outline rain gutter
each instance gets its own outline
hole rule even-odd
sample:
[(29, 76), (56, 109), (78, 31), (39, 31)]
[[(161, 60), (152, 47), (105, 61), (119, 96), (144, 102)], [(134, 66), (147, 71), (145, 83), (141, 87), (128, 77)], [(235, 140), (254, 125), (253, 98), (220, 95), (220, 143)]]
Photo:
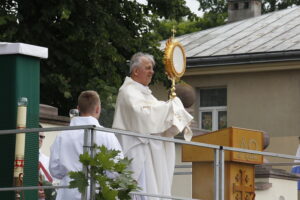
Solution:
[(240, 65), (247, 64), (270, 63), (276, 62), (295, 61), (300, 61), (300, 50), (294, 50), (290, 51), (284, 51), (270, 52), (252, 53), (238, 54), (224, 55), (216, 56), (194, 57), (187, 57), (187, 68), (193, 68), (212, 67), (225, 66)]

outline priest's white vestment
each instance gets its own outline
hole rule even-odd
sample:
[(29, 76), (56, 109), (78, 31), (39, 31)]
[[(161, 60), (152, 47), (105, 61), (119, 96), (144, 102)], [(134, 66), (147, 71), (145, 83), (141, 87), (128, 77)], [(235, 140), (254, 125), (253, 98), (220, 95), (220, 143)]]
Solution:
[[(82, 171), (82, 163), (79, 162), (79, 155), (83, 153), (84, 135), (84, 130), (73, 130), (71, 131), (65, 131), (58, 135), (55, 140), (51, 148), (50, 160), (49, 167), (50, 172), (52, 176), (60, 180), (60, 185), (68, 185), (71, 180), (67, 172), (74, 171)], [(122, 152), (118, 155), (123, 159), (123, 155), (120, 144), (117, 139), (113, 133), (104, 132), (100, 131), (95, 131), (94, 142), (99, 146), (103, 145), (110, 149), (114, 149)], [(81, 195), (77, 189), (58, 189), (57, 194), (56, 200), (81, 200)], [(70, 123), (70, 126), (90, 125), (94, 125), (98, 127), (101, 127), (97, 119), (93, 117), (73, 117)]]
[[(166, 102), (157, 100), (152, 94), (149, 88), (135, 81), (131, 77), (127, 77), (119, 90), (114, 117), (113, 128), (131, 131), (142, 134), (149, 134), (169, 137), (173, 137), (185, 129), (190, 134), (188, 139), (190, 140), (192, 134), (188, 126), (192, 119), (192, 117), (184, 108), (181, 102), (177, 97)], [(118, 137), (122, 147), (124, 155), (133, 159), (130, 168), (133, 172), (133, 178), (138, 181), (139, 186), (142, 188), (142, 192), (153, 194), (171, 195), (171, 188), (175, 162), (175, 147), (174, 143), (146, 139), (122, 135)]]

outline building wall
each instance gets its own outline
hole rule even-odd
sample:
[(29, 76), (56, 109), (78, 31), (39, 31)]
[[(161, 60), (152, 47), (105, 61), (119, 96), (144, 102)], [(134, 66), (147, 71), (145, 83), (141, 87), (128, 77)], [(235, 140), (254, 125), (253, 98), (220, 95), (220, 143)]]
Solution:
[(247, 73), (220, 74), (191, 76), (184, 77), (184, 81), (196, 88), (198, 93), (195, 107), (195, 120), (198, 121), (199, 95), (199, 88), (222, 87), (227, 86), (227, 118), (228, 126), (232, 126), (260, 130), (264, 131), (270, 135), (271, 139), (271, 143), (267, 150), (272, 152), (283, 153), (294, 155), (298, 146), (298, 140), (297, 138), (300, 134), (300, 70), (283, 70), (281, 71), (253, 72)]
[(168, 88), (167, 88), (161, 83), (156, 83), (158, 84), (150, 85), (150, 88), (153, 94), (158, 100), (162, 100), (164, 101), (168, 100)]
[[(173, 178), (172, 188), (171, 192), (172, 196), (190, 198), (192, 198), (192, 168), (190, 167), (191, 168), (175, 168), (175, 172)], [(176, 147), (176, 166), (183, 166), (183, 165), (187, 166), (191, 165), (190, 166), (193, 164), (190, 162), (181, 162), (181, 145), (177, 144)], [(183, 174), (177, 174), (177, 172), (181, 172)]]
[(288, 180), (273, 178), (259, 178), (254, 181), (259, 182), (271, 183), (272, 185), (273, 186), (269, 189), (265, 190), (259, 190), (255, 191), (256, 194), (255, 199), (258, 200), (265, 200), (269, 199), (276, 200), (296, 200), (298, 199), (297, 186), (297, 181), (293, 180)]
[[(47, 156), (50, 156), (50, 150), (51, 146), (55, 140), (56, 136), (59, 134), (60, 134), (61, 131), (57, 131), (53, 132), (44, 132), (45, 136), (45, 138), (43, 142), (42, 146), (40, 150)], [(41, 124), (43, 128), (47, 128), (58, 127), (58, 125), (46, 123), (39, 123)]]
[[(297, 148), (299, 144), (298, 139), (300, 135), (300, 70), (291, 70), (255, 72), (201, 75), (193, 76), (184, 76), (183, 80), (195, 88), (197, 92), (197, 98), (194, 106), (195, 112), (195, 121), (198, 122), (199, 94), (199, 88), (227, 87), (227, 106), (228, 126), (232, 126), (260, 130), (264, 131), (270, 135), (270, 144), (266, 151), (291, 155), (295, 155)], [(191, 193), (192, 179), (191, 175), (175, 175), (173, 179), (172, 195), (186, 197), (191, 197)], [(161, 84), (151, 86), (153, 93), (158, 99), (167, 100), (167, 91)], [(181, 163), (181, 149), (179, 144), (176, 148), (176, 165), (187, 164), (191, 163)], [(281, 158), (265, 157), (268, 162), (293, 162), (293, 160), (279, 159)], [(175, 169), (175, 172), (182, 171), (187, 172), (192, 169)], [(290, 167), (287, 166), (283, 167), (277, 167), (290, 171)]]

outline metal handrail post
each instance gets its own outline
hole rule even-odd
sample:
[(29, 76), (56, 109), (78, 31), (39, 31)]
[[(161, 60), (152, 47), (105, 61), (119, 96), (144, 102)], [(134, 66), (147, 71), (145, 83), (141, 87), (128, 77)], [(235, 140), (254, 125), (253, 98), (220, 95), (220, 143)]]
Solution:
[[(88, 141), (89, 137), (89, 129), (84, 129), (84, 140), (83, 149), (83, 153), (89, 152), (89, 145), (88, 143), (89, 139)], [(86, 166), (82, 165), (83, 174), (84, 173), (86, 178), (88, 178), (88, 170)], [(81, 200), (87, 200), (87, 188), (85, 188), (85, 190), (81, 197)]]
[(219, 156), (219, 149), (214, 149), (214, 200), (219, 200), (219, 177), (220, 167), (219, 163), (220, 165)]
[(223, 148), (223, 146), (220, 146), (220, 152), (219, 150), (220, 158), (220, 189), (219, 187), (220, 191), (220, 200), (224, 200), (225, 198), (225, 192), (224, 188), (225, 182), (225, 156)]
[[(95, 185), (95, 181), (92, 174), (95, 173), (92, 171), (94, 171), (92, 167), (90, 169), (90, 198), (91, 200), (95, 200), (95, 192), (96, 188)], [(94, 158), (95, 152), (95, 142), (94, 144), (95, 130), (93, 129), (91, 129), (91, 139), (90, 144), (91, 142), (90, 154), (91, 158)]]
[[(77, 126), (63, 127), (41, 128), (34, 128), (18, 130), (0, 130), (0, 135), (11, 135), (21, 133), (44, 132), (63, 131), (61, 130), (84, 130), (84, 143), (83, 148), (84, 152), (90, 152), (91, 148), (91, 144), (88, 143), (92, 140), (89, 135), (90, 130), (99, 131), (105, 131), (117, 134), (124, 135), (132, 136), (162, 141), (189, 145), (214, 149), (215, 157), (214, 163), (215, 167), (214, 172), (216, 175), (214, 178), (218, 184), (214, 185), (215, 188), (218, 195), (215, 195), (214, 199), (224, 200), (225, 167), (225, 160), (224, 151), (247, 153), (281, 158), (288, 159), (296, 160), (300, 160), (299, 156), (267, 152), (263, 152), (255, 150), (244, 149), (231, 147), (222, 146), (209, 144), (196, 142), (190, 142), (179, 139), (168, 138), (159, 136), (145, 134), (143, 135), (133, 132), (115, 129), (102, 128), (89, 125), (87, 126)], [(59, 188), (69, 188), (69, 186), (25, 186), (27, 187), (22, 187), (0, 188), (0, 191), (32, 190), (44, 189)], [(300, 162), (296, 163), (266, 163), (262, 165), (286, 166), (289, 165), (300, 165)], [(82, 197), (82, 200), (87, 200), (87, 195), (89, 194), (89, 190), (86, 189), (85, 193)], [(149, 196), (167, 198), (163, 195), (151, 194)], [(83, 171), (88, 178), (88, 168), (83, 167)], [(146, 196), (144, 193), (132, 193)], [(179, 199), (178, 197), (173, 199)], [(171, 200), (173, 197), (170, 197)], [(80, 135), (82, 132), (80, 131)], [(219, 168), (219, 170), (216, 169)]]

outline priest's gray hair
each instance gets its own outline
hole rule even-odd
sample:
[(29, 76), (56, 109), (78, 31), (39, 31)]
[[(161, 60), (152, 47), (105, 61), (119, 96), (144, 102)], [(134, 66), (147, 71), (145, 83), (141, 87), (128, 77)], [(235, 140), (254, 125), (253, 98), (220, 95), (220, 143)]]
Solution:
[(141, 52), (137, 52), (139, 53), (135, 53), (131, 58), (130, 63), (130, 73), (132, 73), (133, 69), (139, 67), (140, 67), (142, 60), (142, 58), (145, 58), (149, 60), (152, 64), (152, 66), (155, 66), (155, 61), (153, 56), (149, 54)]

